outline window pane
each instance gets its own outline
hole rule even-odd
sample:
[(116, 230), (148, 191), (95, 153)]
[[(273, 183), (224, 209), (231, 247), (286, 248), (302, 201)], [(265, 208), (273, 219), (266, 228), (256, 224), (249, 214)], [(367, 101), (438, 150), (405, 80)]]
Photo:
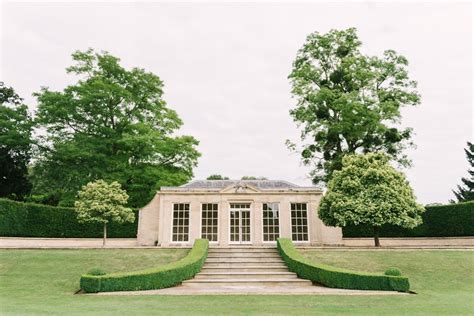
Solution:
[(308, 241), (308, 229), (307, 210), (306, 212), (307, 207), (307, 203), (291, 203), (291, 208), (292, 238), (295, 241)]
[(173, 222), (172, 220), (173, 226), (172, 230), (173, 232), (172, 237), (172, 241), (178, 241), (176, 242), (184, 241), (188, 241), (189, 237), (189, 203), (174, 203), (173, 206)]
[(279, 210), (278, 212), (279, 207), (279, 203), (263, 203), (262, 207), (263, 225), (263, 241), (275, 241), (279, 236)]
[[(207, 203), (202, 205), (201, 215), (202, 219), (201, 234), (202, 238), (206, 238), (210, 241), (217, 241), (217, 237), (218, 215), (218, 204), (211, 203)], [(230, 220), (233, 221), (233, 219)]]

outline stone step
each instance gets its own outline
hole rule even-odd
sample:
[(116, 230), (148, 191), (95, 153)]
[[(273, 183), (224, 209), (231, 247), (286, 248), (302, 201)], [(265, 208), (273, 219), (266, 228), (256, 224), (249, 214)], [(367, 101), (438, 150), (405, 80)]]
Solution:
[(213, 252), (208, 252), (208, 256), (218, 255), (221, 256), (229, 256), (242, 255), (257, 256), (261, 255), (262, 256), (270, 255), (271, 256), (280, 256), (280, 255), (277, 251), (267, 252), (269, 251), (263, 252), (259, 252), (253, 251), (255, 252), (238, 251), (224, 252), (215, 251)]
[(275, 248), (209, 248), (208, 252), (211, 253), (254, 253), (252, 252), (261, 253), (278, 253), (278, 250)]
[(186, 287), (208, 287), (210, 286), (215, 287), (240, 286), (244, 287), (251, 286), (282, 286), (282, 285), (290, 287), (291, 286), (312, 286), (312, 281), (295, 278), (286, 278), (278, 277), (280, 278), (262, 279), (201, 279), (191, 279), (183, 282), (182, 285)]
[(220, 261), (211, 262), (207, 259), (203, 267), (204, 268), (233, 268), (240, 267), (244, 268), (249, 267), (260, 267), (260, 266), (264, 267), (287, 268), (287, 267), (283, 261), (263, 262), (242, 262), (228, 261), (218, 262)]
[(212, 267), (204, 266), (201, 270), (201, 272), (255, 272), (288, 272), (288, 268), (285, 266), (253, 266), (243, 267), (239, 265), (237, 266), (216, 267)]
[(237, 244), (233, 245), (232, 244), (230, 245), (220, 246), (211, 244), (209, 248), (210, 250), (217, 249), (242, 249), (246, 250), (259, 249), (277, 249), (276, 244), (274, 246), (270, 244), (262, 246), (242, 245)]
[(243, 252), (228, 252), (224, 253), (209, 253), (207, 257), (210, 258), (247, 258), (254, 257), (277, 258), (281, 258), (281, 256), (277, 253), (270, 253), (250, 252), (249, 253)]
[(277, 257), (208, 257), (206, 260), (207, 263), (284, 263), (284, 262), (281, 258)]
[(209, 272), (201, 272), (197, 274), (194, 278), (196, 280), (224, 279), (228, 280), (229, 279), (253, 279), (257, 280), (276, 279), (282, 277), (290, 279), (296, 279), (297, 277), (296, 273), (286, 272), (240, 272), (242, 271), (236, 272)]

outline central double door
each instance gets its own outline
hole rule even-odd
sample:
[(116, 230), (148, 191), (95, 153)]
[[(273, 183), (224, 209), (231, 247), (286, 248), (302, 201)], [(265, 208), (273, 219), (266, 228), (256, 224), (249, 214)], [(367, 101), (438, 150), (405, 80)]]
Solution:
[(251, 222), (250, 203), (230, 203), (230, 243), (235, 244), (247, 244), (251, 243)]

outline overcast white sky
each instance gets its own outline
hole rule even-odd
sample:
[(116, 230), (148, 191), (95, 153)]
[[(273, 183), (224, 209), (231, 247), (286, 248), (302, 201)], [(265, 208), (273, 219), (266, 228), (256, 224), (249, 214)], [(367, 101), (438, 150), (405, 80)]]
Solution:
[(298, 155), (290, 153), (284, 143), (287, 138), (297, 140), (299, 134), (288, 113), (295, 103), (291, 98), (288, 77), (296, 52), (310, 32), (356, 27), (366, 53), (380, 55), (384, 49), (394, 49), (408, 58), (411, 77), (418, 81), (422, 100), (421, 106), (404, 110), (403, 124), (414, 128), (417, 149), (408, 152), (415, 165), (405, 171), (421, 203), (445, 202), (453, 197), (451, 191), (467, 173), (468, 165), (463, 152), (467, 140), (473, 140), (472, 77), (472, 8), (470, 2), (354, 2), (270, 3), (266, 2), (222, 3), (120, 2), (23, 2), (3, 1), (1, 8), (1, 58), (0, 79), (14, 87), (34, 110), (37, 101), (30, 95), (44, 86), (59, 90), (74, 82), (64, 71), (71, 63), (70, 55), (74, 50), (92, 48), (108, 51), (121, 58), (126, 67), (138, 66), (159, 75), (165, 83), (165, 98), (169, 106), (177, 111), (185, 123), (180, 133), (193, 135), (200, 141), (199, 150), (202, 154), (195, 172), (196, 178), (204, 178), (216, 172), (236, 179), (244, 175), (264, 176), (271, 179), (283, 179), (309, 186), (308, 170), (300, 164)]

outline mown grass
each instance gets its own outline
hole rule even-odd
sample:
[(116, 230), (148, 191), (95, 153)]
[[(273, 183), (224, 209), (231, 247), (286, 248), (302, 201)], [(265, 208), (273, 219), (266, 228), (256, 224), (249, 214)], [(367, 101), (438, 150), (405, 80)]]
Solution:
[(220, 315), (225, 314), (266, 315), (322, 315), (333, 314), (368, 315), (472, 315), (474, 311), (474, 251), (349, 251), (319, 250), (305, 251), (304, 254), (312, 259), (342, 267), (367, 271), (384, 271), (387, 267), (397, 266), (409, 278), (416, 295), (390, 296), (193, 296), (97, 296), (72, 295), (78, 288), (79, 276), (92, 267), (100, 267), (109, 272), (140, 269), (174, 261), (186, 255), (187, 250), (155, 249), (93, 249), (89, 250), (0, 250), (0, 315), (145, 315), (149, 314), (174, 315)]

